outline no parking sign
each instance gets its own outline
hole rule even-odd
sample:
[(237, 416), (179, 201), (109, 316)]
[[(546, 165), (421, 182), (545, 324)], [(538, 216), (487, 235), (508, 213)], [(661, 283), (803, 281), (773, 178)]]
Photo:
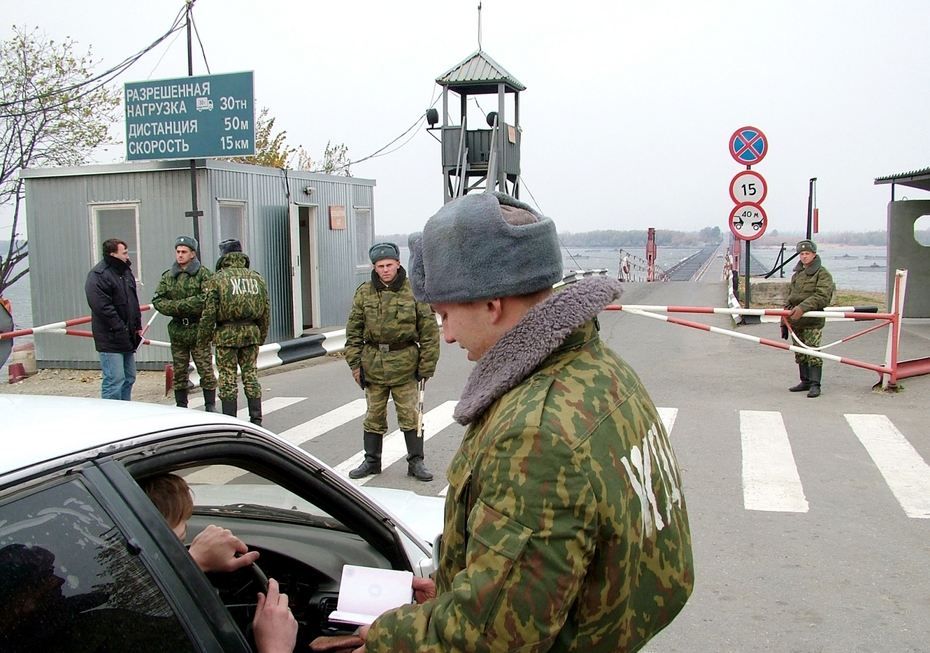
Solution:
[(767, 139), (760, 129), (749, 126), (745, 126), (735, 131), (730, 140), (730, 154), (739, 164), (752, 165), (759, 163), (765, 156), (768, 150)]

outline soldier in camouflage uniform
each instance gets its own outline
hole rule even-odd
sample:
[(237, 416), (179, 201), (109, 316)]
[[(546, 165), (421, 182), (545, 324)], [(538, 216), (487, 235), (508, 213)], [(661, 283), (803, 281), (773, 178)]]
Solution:
[(369, 652), (408, 651), (581, 651), (585, 653), (636, 651), (675, 617), (683, 607), (694, 585), (691, 540), (678, 465), (656, 408), (634, 371), (599, 339), (597, 313), (620, 295), (620, 283), (604, 277), (589, 278), (553, 294), (550, 285), (561, 277), (562, 266), (554, 223), (524, 204), (500, 193), (470, 194), (446, 204), (410, 242), (410, 279), (417, 299), (428, 301), (441, 318), (445, 342), (458, 342), (476, 363), (453, 416), (468, 429), (450, 465), (443, 537), (434, 579), (414, 579), (417, 602), (388, 612), (360, 631)]
[(363, 439), (365, 458), (361, 465), (349, 473), (350, 478), (360, 478), (381, 472), (382, 439), (387, 430), (387, 405), (389, 397), (393, 394), (399, 429), (404, 432), (407, 449), (408, 474), (424, 482), (432, 481), (433, 475), (424, 465), (424, 449), (422, 433), (417, 431), (417, 383), (434, 375), (440, 352), (439, 331), (435, 317), (428, 305), (415, 300), (405, 270), (400, 264), (399, 248), (394, 243), (377, 243), (370, 248), (369, 255), (373, 265), (371, 280), (358, 286), (347, 321), (345, 357), (356, 381), (365, 390), (368, 409), (363, 425)]
[(217, 383), (212, 361), (212, 351), (209, 343), (199, 341), (199, 325), (204, 305), (204, 283), (212, 276), (212, 272), (197, 259), (198, 242), (192, 236), (179, 236), (175, 242), (176, 261), (169, 270), (163, 273), (155, 292), (152, 302), (158, 312), (172, 318), (168, 325), (168, 331), (171, 344), (173, 376), (173, 387), (177, 407), (188, 407), (189, 364), (192, 357), (200, 378), (206, 412), (216, 412), (216, 391)]
[(237, 415), (237, 365), (241, 372), (244, 391), (247, 399), (250, 421), (258, 425), (262, 424), (261, 387), (257, 378), (257, 361), (259, 346), (267, 339), (270, 323), (270, 303), (266, 283), (259, 273), (250, 269), (250, 258), (243, 253), (240, 242), (234, 238), (219, 243), (221, 255), (217, 262), (216, 272), (207, 285), (205, 306), (200, 324), (200, 336), (203, 341), (213, 341), (219, 376), (219, 393), (223, 413), (233, 416)]
[[(797, 243), (796, 248), (800, 260), (795, 267), (789, 286), (787, 302), (785, 309), (793, 311), (785, 319), (795, 332), (799, 340), (810, 348), (820, 347), (825, 318), (803, 317), (804, 313), (810, 311), (822, 311), (831, 303), (835, 288), (832, 276), (823, 265), (814, 242), (810, 240), (803, 240)], [(795, 360), (799, 369), (800, 383), (790, 388), (791, 392), (807, 391), (807, 398), (817, 398), (821, 393), (823, 359), (818, 357), (795, 352)]]

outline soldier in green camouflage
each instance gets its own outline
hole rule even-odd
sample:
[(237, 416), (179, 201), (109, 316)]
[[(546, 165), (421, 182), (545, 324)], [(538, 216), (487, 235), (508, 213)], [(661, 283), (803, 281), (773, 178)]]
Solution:
[(216, 272), (208, 283), (204, 310), (200, 325), (200, 338), (207, 342), (213, 342), (219, 375), (219, 393), (223, 413), (233, 416), (237, 415), (237, 365), (240, 370), (251, 423), (262, 425), (261, 388), (257, 378), (257, 361), (259, 346), (267, 339), (270, 323), (270, 301), (265, 281), (259, 273), (250, 269), (250, 258), (243, 253), (240, 242), (234, 238), (219, 243), (221, 255), (217, 262)]
[(389, 397), (393, 395), (399, 429), (404, 433), (407, 450), (408, 474), (426, 483), (434, 477), (424, 464), (424, 446), (422, 432), (417, 430), (417, 383), (434, 375), (440, 352), (439, 329), (434, 315), (428, 305), (415, 300), (405, 270), (400, 264), (399, 248), (394, 243), (377, 243), (370, 248), (369, 255), (373, 265), (371, 280), (360, 285), (355, 292), (346, 327), (345, 357), (356, 381), (365, 390), (368, 409), (363, 425), (364, 462), (348, 474), (352, 478), (360, 478), (381, 472), (381, 457), (383, 436), (387, 430), (387, 405)]
[(163, 273), (152, 300), (153, 305), (158, 312), (172, 318), (168, 325), (168, 331), (171, 344), (174, 393), (177, 407), (188, 407), (189, 364), (192, 357), (200, 378), (206, 412), (216, 412), (216, 391), (217, 383), (212, 360), (212, 351), (209, 343), (199, 341), (199, 325), (204, 305), (204, 283), (212, 276), (212, 272), (200, 262), (197, 256), (198, 243), (192, 236), (179, 236), (175, 242), (175, 262), (170, 269)]
[(417, 299), (429, 302), (441, 318), (445, 342), (458, 342), (475, 363), (453, 417), (468, 428), (449, 468), (443, 539), (433, 580), (414, 578), (416, 602), (386, 613), (360, 631), (369, 652), (428, 651), (577, 651), (597, 653), (638, 650), (681, 611), (694, 586), (691, 540), (678, 465), (657, 410), (635, 372), (599, 339), (597, 314), (620, 295), (620, 283), (605, 277), (588, 278), (554, 293), (550, 285), (561, 277), (562, 265), (554, 223), (521, 202), (500, 193), (470, 194), (446, 204), (410, 241), (410, 279)]
[[(825, 324), (825, 318), (804, 317), (804, 313), (810, 311), (821, 311), (831, 303), (835, 289), (833, 277), (822, 264), (822, 260), (817, 253), (817, 244), (808, 239), (798, 241), (796, 248), (800, 260), (794, 268), (788, 291), (787, 303), (784, 308), (792, 311), (790, 315), (783, 318), (794, 330), (799, 340), (809, 348), (819, 348), (822, 341), (822, 331)], [(823, 358), (795, 352), (795, 361), (799, 369), (800, 383), (788, 389), (792, 392), (806, 391), (809, 398), (819, 397), (821, 393)]]

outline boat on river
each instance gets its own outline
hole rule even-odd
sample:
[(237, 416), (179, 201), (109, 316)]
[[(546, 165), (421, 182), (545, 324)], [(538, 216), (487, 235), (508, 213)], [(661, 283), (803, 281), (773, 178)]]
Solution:
[(872, 263), (871, 265), (865, 266), (858, 266), (858, 270), (861, 271), (878, 270), (882, 270), (886, 269), (886, 265), (880, 265), (877, 263)]

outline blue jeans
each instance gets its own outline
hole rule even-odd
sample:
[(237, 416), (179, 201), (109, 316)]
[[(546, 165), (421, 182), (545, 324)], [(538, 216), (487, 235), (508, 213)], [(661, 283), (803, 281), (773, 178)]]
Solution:
[(118, 353), (98, 352), (102, 370), (102, 378), (101, 395), (103, 399), (109, 399), (130, 401), (132, 388), (136, 378), (136, 369), (134, 353)]

